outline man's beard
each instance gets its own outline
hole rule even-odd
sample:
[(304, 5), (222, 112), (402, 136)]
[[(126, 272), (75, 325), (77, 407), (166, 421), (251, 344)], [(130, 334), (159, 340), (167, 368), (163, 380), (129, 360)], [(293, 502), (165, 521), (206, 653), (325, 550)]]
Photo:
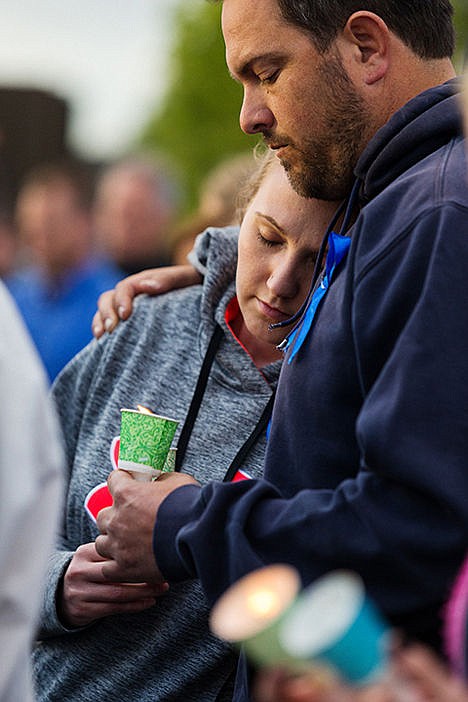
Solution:
[(369, 132), (369, 124), (367, 108), (364, 101), (354, 88), (339, 59), (331, 57), (321, 62), (319, 69), (323, 91), (323, 101), (326, 107), (327, 124), (321, 139), (305, 139), (300, 148), (289, 142), (292, 152), (290, 157), (297, 156), (288, 160), (287, 153), (280, 159), (294, 190), (303, 197), (334, 201), (345, 198), (349, 192), (353, 179), (353, 170), (366, 143), (366, 136)]

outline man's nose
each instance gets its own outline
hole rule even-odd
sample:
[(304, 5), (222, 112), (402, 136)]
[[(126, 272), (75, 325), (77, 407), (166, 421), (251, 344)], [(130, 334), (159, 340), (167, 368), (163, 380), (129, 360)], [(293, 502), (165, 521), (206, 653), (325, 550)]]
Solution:
[(271, 130), (274, 125), (275, 119), (271, 109), (260, 98), (256, 91), (245, 89), (243, 102), (240, 114), (240, 125), (242, 130), (248, 134), (253, 134), (266, 131)]

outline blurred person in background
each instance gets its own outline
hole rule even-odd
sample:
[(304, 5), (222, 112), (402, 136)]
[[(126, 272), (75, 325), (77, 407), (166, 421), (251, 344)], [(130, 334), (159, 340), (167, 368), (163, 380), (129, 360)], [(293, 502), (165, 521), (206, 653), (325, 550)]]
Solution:
[[(250, 151), (226, 157), (210, 171), (200, 185), (198, 206), (195, 211), (185, 217), (172, 229), (169, 244), (171, 267), (157, 266), (153, 269), (158, 271), (156, 278), (148, 276), (148, 288), (145, 289), (139, 270), (125, 279), (122, 283), (124, 291), (128, 288), (134, 275), (138, 283), (135, 292), (152, 294), (166, 292), (172, 288), (171, 279), (175, 272), (178, 286), (182, 283), (182, 270), (187, 270), (187, 284), (193, 283), (193, 268), (187, 264), (188, 256), (194, 245), (196, 237), (209, 227), (222, 227), (237, 226), (240, 218), (239, 207), (239, 193), (257, 170), (258, 164), (254, 153)], [(93, 324), (93, 331), (98, 338), (106, 331), (110, 332), (116, 327), (119, 318), (114, 307), (114, 291), (106, 291), (101, 296), (99, 307), (106, 311), (106, 316), (96, 313)], [(125, 294), (124, 316), (130, 313), (131, 303)], [(149, 269), (146, 262), (143, 270)]]
[(51, 551), (61, 503), (63, 459), (57, 422), (47, 395), (47, 383), (43, 369), (17, 310), (4, 285), (0, 282), (0, 388), (3, 401), (0, 417), (0, 646), (2, 658), (0, 668), (0, 701), (5, 702), (32, 702), (30, 653), (37, 623), (49, 555)]
[(182, 265), (187, 263), (187, 256), (193, 246), (196, 236), (210, 226), (223, 227), (237, 225), (239, 220), (237, 204), (239, 191), (252, 175), (256, 168), (256, 161), (252, 152), (246, 152), (225, 158), (211, 170), (201, 184), (199, 191), (199, 203), (195, 212), (184, 219), (174, 231), (172, 239), (171, 252), (172, 263), (176, 265)]
[(14, 197), (12, 193), (12, 178), (6, 163), (2, 148), (4, 136), (0, 125), (0, 278), (4, 278), (13, 271), (17, 263), (18, 243), (16, 229), (14, 221)]
[(4, 278), (12, 273), (15, 267), (17, 259), (18, 245), (15, 227), (12, 215), (7, 208), (3, 208), (0, 204), (0, 278)]
[(91, 214), (91, 185), (86, 169), (79, 163), (65, 162), (44, 164), (31, 170), (21, 185), (16, 202), (15, 215), (21, 249), (22, 266), (6, 278), (6, 283), (18, 306), (34, 341), (51, 381), (63, 367), (91, 339), (90, 326), (97, 297), (111, 285), (115, 285), (124, 274), (114, 265), (95, 254)]
[(170, 262), (169, 242), (170, 233), (177, 210), (178, 194), (176, 185), (165, 164), (147, 155), (135, 155), (123, 159), (105, 168), (97, 180), (94, 208), (94, 218), (98, 247), (127, 274), (132, 274), (150, 266), (155, 267), (166, 265)]

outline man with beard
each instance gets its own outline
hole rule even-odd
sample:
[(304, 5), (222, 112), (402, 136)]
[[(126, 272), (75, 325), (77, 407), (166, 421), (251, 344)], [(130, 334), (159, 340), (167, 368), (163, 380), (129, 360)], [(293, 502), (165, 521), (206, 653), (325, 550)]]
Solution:
[[(167, 476), (151, 486), (140, 486), (122, 471), (109, 478), (115, 506), (100, 513), (97, 551), (111, 560), (102, 570), (110, 580), (167, 580), (172, 583), (198, 577), (211, 603), (241, 575), (267, 563), (286, 562), (298, 567), (305, 585), (332, 568), (356, 569), (385, 615), (409, 635), (438, 647), (440, 631), (439, 610), (464, 553), (467, 539), (468, 451), (468, 418), (465, 395), (468, 382), (468, 277), (468, 197), (465, 184), (465, 161), (455, 73), (450, 58), (453, 48), (452, 8), (448, 0), (362, 0), (223, 0), (222, 24), (229, 70), (245, 89), (240, 121), (245, 133), (261, 133), (283, 164), (297, 193), (327, 199), (345, 198), (341, 233), (329, 230), (311, 292), (284, 345), (286, 353), (273, 414), (263, 480), (200, 488), (182, 474)], [(235, 699), (248, 699), (246, 676), (239, 676)]]

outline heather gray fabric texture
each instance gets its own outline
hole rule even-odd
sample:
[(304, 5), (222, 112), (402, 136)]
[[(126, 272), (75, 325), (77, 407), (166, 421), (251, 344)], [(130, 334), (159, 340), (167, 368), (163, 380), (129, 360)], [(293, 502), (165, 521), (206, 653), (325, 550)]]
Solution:
[[(237, 261), (237, 247), (239, 231), (239, 227), (233, 226), (221, 228), (208, 228), (196, 237), (193, 249), (189, 253), (187, 257), (188, 261), (202, 276), (206, 276), (211, 268), (213, 256), (213, 263), (215, 266), (219, 253), (216, 249), (220, 247), (225, 264), (225, 271), (228, 275), (230, 270), (234, 280)], [(211, 246), (213, 239), (215, 246)]]
[[(251, 432), (261, 414), (279, 374), (280, 361), (259, 371), (231, 334), (224, 320), (226, 306), (234, 295), (233, 273), (236, 265), (232, 246), (225, 246), (210, 263), (210, 271), (203, 284), (157, 297), (139, 299), (134, 314), (111, 335), (89, 345), (66, 367), (52, 388), (64, 433), (68, 468), (68, 487), (60, 542), (50, 563), (38, 645), (32, 653), (38, 702), (84, 702), (96, 699), (125, 701), (204, 702), (230, 699), (229, 687), (218, 697), (221, 688), (235, 669), (237, 654), (210, 635), (207, 624), (208, 609), (201, 589), (196, 581), (174, 586), (155, 606), (139, 614), (113, 616), (97, 621), (85, 629), (69, 631), (59, 622), (56, 609), (56, 593), (63, 573), (77, 546), (95, 540), (97, 530), (82, 506), (89, 489), (105, 480), (111, 469), (110, 446), (113, 438), (119, 434), (120, 408), (143, 404), (158, 413), (181, 420), (175, 444), (188, 409), (201, 365), (216, 320), (225, 330), (182, 468), (203, 483), (222, 479), (233, 457)], [(253, 477), (261, 475), (265, 443), (264, 436), (250, 453), (244, 467)], [(211, 236), (224, 237), (223, 231), (211, 230)]]

